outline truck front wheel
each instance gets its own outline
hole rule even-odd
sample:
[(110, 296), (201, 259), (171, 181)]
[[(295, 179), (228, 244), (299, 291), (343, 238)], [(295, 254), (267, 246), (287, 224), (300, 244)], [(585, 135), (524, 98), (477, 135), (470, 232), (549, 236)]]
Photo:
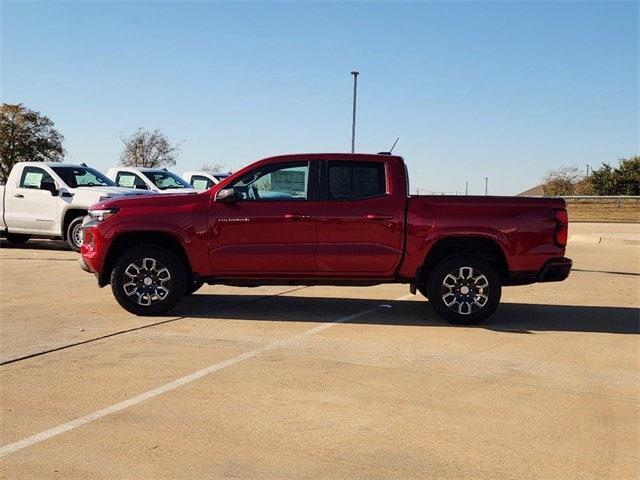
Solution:
[(501, 280), (495, 268), (488, 263), (476, 257), (460, 255), (446, 258), (436, 265), (428, 279), (427, 290), (429, 300), (436, 312), (443, 318), (451, 323), (467, 325), (480, 323), (490, 316), (496, 309), (499, 303), (501, 295)]
[(117, 260), (111, 275), (111, 285), (114, 296), (120, 305), (129, 312), (143, 316), (163, 314), (173, 308), (185, 293), (186, 283), (185, 269), (178, 258), (168, 250), (154, 245), (142, 245), (127, 251)]
[(83, 241), (83, 231), (82, 227), (83, 221), (84, 216), (80, 216), (73, 219), (69, 224), (67, 228), (66, 236), (67, 242), (70, 247), (73, 251), (80, 252)]

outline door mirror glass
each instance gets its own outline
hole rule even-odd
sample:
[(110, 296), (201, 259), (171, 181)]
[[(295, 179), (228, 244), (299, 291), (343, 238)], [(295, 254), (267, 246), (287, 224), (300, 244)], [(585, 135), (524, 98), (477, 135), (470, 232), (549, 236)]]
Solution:
[(231, 188), (227, 189), (222, 189), (217, 193), (215, 201), (220, 203), (224, 203), (231, 204), (236, 202), (237, 200), (235, 189)]

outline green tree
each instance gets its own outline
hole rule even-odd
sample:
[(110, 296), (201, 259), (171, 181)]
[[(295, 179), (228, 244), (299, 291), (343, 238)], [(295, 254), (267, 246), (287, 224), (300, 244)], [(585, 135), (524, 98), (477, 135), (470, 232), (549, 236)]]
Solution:
[(5, 183), (11, 169), (15, 163), (25, 161), (47, 161), (58, 162), (64, 159), (64, 151), (62, 144), (64, 138), (54, 127), (54, 123), (47, 117), (35, 111), (29, 109), (22, 104), (11, 104), (3, 103), (0, 108), (0, 182)]
[(599, 169), (593, 170), (591, 176), (590, 176), (595, 195), (614, 195), (616, 188), (616, 181), (614, 169), (608, 164), (604, 164)]
[(132, 167), (149, 167), (154, 168), (172, 166), (176, 164), (176, 159), (179, 153), (179, 145), (171, 143), (166, 135), (157, 129), (152, 131), (138, 128), (132, 135), (120, 137), (125, 147), (120, 158), (120, 165)]
[(617, 194), (630, 195), (640, 195), (640, 156), (635, 156), (628, 159), (621, 159), (619, 167), (616, 170)]
[(596, 195), (640, 195), (640, 156), (635, 156), (628, 159), (621, 159), (617, 169), (605, 163), (598, 169), (593, 171), (593, 173), (590, 177)]

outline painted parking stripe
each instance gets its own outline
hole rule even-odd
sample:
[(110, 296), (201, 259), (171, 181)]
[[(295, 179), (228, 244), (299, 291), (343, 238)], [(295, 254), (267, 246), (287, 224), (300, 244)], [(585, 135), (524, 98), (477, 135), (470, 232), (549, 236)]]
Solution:
[[(383, 308), (392, 308), (387, 304), (382, 304), (373, 308), (342, 317), (327, 323), (323, 324), (299, 334), (238, 355), (229, 359), (217, 363), (177, 379), (171, 382), (131, 398), (83, 416), (39, 433), (0, 447), (0, 458), (1, 458), (59, 435), (112, 414), (126, 409), (195, 381), (210, 374), (252, 358), (269, 351), (283, 347), (321, 332), (335, 325), (347, 322), (371, 313)], [(395, 299), (394, 301), (401, 301), (413, 296), (409, 294)]]

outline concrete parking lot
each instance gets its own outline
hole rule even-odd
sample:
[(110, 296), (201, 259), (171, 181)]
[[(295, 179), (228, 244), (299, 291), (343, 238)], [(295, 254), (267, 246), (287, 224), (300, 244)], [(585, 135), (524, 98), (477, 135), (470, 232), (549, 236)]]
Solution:
[(445, 479), (560, 478), (633, 479), (639, 475), (639, 368), (640, 246), (575, 242), (568, 248), (576, 269), (566, 282), (504, 289), (502, 306), (484, 326), (458, 328), (441, 322), (421, 296), (407, 296), (408, 288), (397, 285), (370, 288), (292, 287), (235, 288), (206, 286), (165, 317), (143, 318), (128, 314), (115, 303), (109, 288), (97, 289), (94, 278), (78, 269), (77, 255), (52, 242), (33, 242), (15, 249), (2, 242), (0, 260), (2, 305), (0, 363), (0, 478), (382, 478), (441, 478)]

